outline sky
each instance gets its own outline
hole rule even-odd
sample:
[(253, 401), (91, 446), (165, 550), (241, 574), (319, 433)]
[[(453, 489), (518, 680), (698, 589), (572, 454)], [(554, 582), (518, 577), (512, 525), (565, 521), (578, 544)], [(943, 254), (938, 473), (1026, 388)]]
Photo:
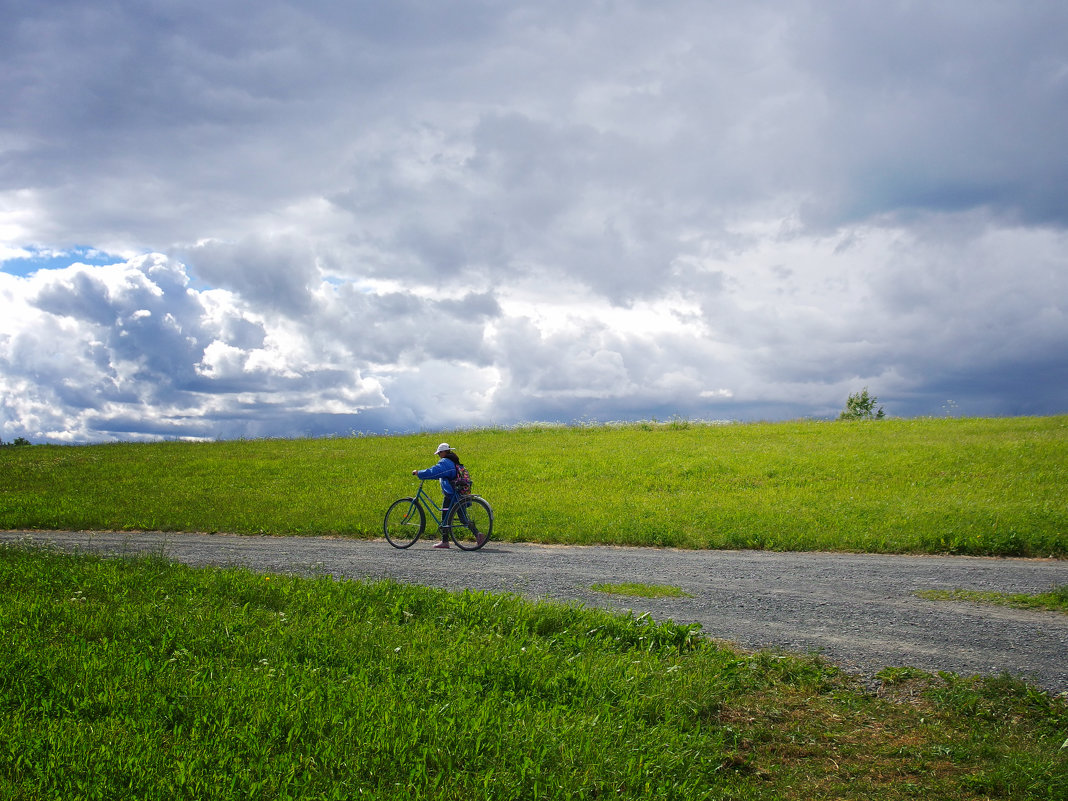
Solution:
[(1043, 415), (1068, 412), (1068, 11), (1064, 1), (664, 0), (509, 0), (183, 0), (0, 0), (0, 439), (63, 443), (380, 434), (558, 422), (833, 419), (851, 394), (867, 387), (890, 417)]

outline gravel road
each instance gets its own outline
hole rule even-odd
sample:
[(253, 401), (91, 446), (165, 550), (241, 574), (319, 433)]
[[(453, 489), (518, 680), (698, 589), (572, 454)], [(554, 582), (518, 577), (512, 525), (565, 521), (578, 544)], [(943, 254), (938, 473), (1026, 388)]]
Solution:
[[(657, 619), (700, 624), (706, 635), (750, 649), (774, 648), (794, 652), (818, 652), (848, 671), (869, 676), (888, 666), (906, 666), (971, 675), (1009, 672), (1053, 693), (1068, 692), (1068, 615), (985, 605), (927, 601), (913, 595), (918, 590), (943, 589), (1036, 593), (1068, 582), (1068, 561), (1049, 560), (733, 551), (698, 551), (588, 546), (569, 547), (490, 542), (481, 552), (437, 551), (425, 540), (402, 552), (384, 542), (338, 538), (233, 536), (182, 533), (46, 532), (0, 532), (0, 543), (26, 539), (62, 548), (118, 554), (151, 553), (191, 565), (243, 566), (258, 572), (331, 575), (338, 579), (390, 579), (436, 587), (510, 592), (533, 599), (578, 601), (586, 605), (650, 613)], [(677, 585), (694, 597), (677, 599), (621, 598), (591, 591), (591, 584), (630, 582)]]

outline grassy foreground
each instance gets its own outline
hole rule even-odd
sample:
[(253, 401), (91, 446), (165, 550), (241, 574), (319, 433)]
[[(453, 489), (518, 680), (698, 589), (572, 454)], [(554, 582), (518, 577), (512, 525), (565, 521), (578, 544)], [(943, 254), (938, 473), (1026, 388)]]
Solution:
[(498, 539), (544, 542), (600, 543), (707, 548), (742, 548), (1068, 557), (1068, 415), (1042, 418), (943, 419), (707, 425), (680, 422), (621, 426), (535, 427), (356, 438), (0, 448), (0, 528), (198, 530), (242, 533), (380, 535), (381, 518), (392, 499), (414, 492), (413, 468), (430, 466), (436, 444), (447, 436), (473, 473), (476, 488), (496, 509)]
[(389, 799), (710, 798), (749, 799), (1057, 799), (1068, 796), (1068, 700), (1049, 697), (1007, 677), (981, 680), (889, 669), (879, 694), (868, 692), (817, 658), (738, 653), (697, 636), (695, 629), (571, 606), (529, 603), (511, 596), (440, 591), (410, 586), (257, 575), (241, 570), (195, 569), (154, 559), (108, 560), (3, 545), (0, 561), (0, 798), (11, 799), (136, 798)]

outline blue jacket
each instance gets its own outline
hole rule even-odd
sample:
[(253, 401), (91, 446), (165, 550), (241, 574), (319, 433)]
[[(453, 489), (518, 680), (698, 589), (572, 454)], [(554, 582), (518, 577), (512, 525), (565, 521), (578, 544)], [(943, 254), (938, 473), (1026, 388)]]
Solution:
[(417, 477), (422, 480), (439, 478), (442, 491), (445, 495), (452, 495), (456, 493), (451, 482), (456, 479), (457, 473), (456, 468), (453, 462), (447, 458), (442, 458), (437, 464), (430, 468), (417, 471)]

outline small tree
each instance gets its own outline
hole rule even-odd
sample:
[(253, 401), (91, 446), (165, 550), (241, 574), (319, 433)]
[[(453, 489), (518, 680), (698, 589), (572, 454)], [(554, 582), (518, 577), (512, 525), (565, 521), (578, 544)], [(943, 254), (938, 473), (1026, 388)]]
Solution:
[(877, 412), (875, 408), (878, 401), (877, 397), (870, 395), (867, 386), (862, 392), (849, 395), (845, 409), (839, 416), (838, 420), (864, 420), (881, 419), (885, 416), (883, 408), (879, 407)]

